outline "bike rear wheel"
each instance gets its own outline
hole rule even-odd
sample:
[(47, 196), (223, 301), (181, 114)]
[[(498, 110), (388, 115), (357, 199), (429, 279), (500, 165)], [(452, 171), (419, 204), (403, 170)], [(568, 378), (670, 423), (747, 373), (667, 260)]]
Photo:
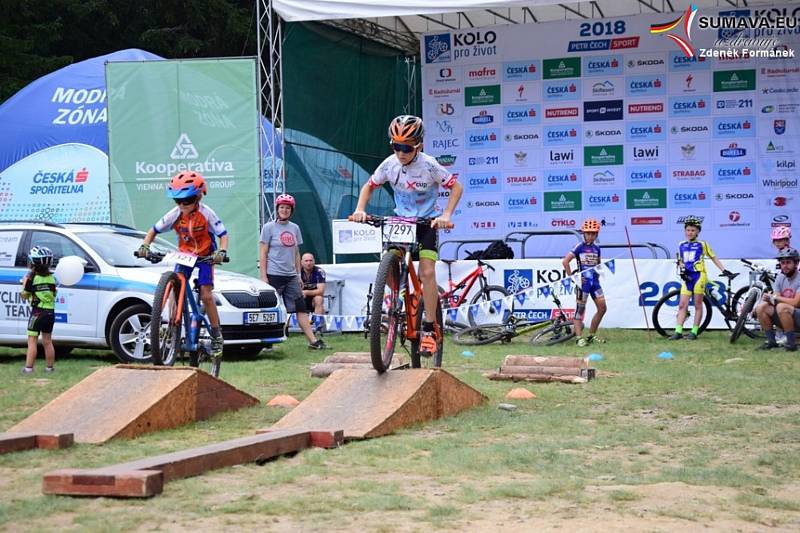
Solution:
[(391, 250), (384, 254), (379, 265), (373, 289), (369, 322), (370, 351), (372, 364), (376, 371), (382, 373), (389, 369), (395, 349), (398, 336), (403, 326), (403, 303), (400, 294), (400, 263), (401, 259), (397, 253)]
[(549, 346), (564, 342), (575, 337), (575, 333), (573, 324), (566, 320), (555, 320), (549, 325), (537, 331), (530, 339), (529, 344), (537, 346)]
[(730, 342), (735, 343), (743, 332), (752, 337), (756, 336), (749, 331), (748, 327), (752, 319), (751, 313), (757, 302), (759, 294), (757, 289), (751, 289), (740, 308), (738, 318), (732, 330), (730, 337)]
[(455, 333), (452, 340), (457, 344), (462, 345), (486, 345), (501, 340), (510, 340), (513, 336), (506, 326), (502, 324), (488, 324), (468, 328)]
[(436, 352), (430, 357), (422, 357), (419, 348), (420, 344), (419, 340), (419, 336), (422, 332), (423, 323), (424, 301), (421, 297), (417, 309), (416, 324), (418, 339), (412, 339), (410, 349), (411, 364), (412, 368), (421, 368), (424, 363), (428, 363), (431, 368), (441, 368), (442, 360), (444, 339), (443, 337), (444, 329), (443, 330), (441, 301), (437, 302), (436, 324), (440, 333)]
[[(673, 289), (664, 295), (654, 306), (652, 314), (653, 326), (659, 334), (666, 337), (671, 335), (677, 324), (677, 318), (680, 295), (680, 289)], [(703, 319), (699, 327), (699, 332), (703, 332), (711, 321), (712, 305), (707, 296), (704, 296), (703, 303), (704, 314)], [(684, 324), (691, 323), (695, 311), (692, 299), (690, 299), (686, 317)]]
[(505, 312), (501, 306), (499, 310), (492, 305), (485, 311), (471, 306), (490, 301), (497, 301), (509, 295), (504, 287), (492, 285), (487, 285), (470, 299), (470, 306), (467, 311), (467, 315), (470, 326), (474, 327), (478, 325), (497, 324), (503, 324), (505, 321)]
[(181, 319), (178, 315), (178, 310), (180, 299), (181, 278), (174, 272), (165, 272), (160, 279), (155, 292), (152, 309), (150, 327), (150, 341), (152, 360), (154, 365), (172, 366), (181, 351)]

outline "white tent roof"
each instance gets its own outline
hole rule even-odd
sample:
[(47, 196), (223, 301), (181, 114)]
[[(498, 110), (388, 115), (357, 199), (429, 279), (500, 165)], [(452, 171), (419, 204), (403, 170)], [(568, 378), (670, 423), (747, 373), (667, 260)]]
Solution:
[(741, 7), (780, 3), (773, 0), (597, 0), (579, 2), (558, 0), (527, 0), (523, 1), (495, 0), (272, 0), (273, 9), (286, 21), (320, 21), (403, 50), (411, 54), (418, 53), (420, 35), (428, 31), (455, 30), (505, 24), (546, 22), (570, 19), (608, 18), (658, 12), (670, 13), (683, 11), (692, 3), (700, 7)]

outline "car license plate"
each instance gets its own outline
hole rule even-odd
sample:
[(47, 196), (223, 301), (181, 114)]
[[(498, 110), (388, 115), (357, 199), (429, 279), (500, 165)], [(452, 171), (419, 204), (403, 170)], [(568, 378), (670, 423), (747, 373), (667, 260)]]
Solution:
[(244, 312), (244, 324), (259, 324), (272, 323), (277, 322), (277, 312)]

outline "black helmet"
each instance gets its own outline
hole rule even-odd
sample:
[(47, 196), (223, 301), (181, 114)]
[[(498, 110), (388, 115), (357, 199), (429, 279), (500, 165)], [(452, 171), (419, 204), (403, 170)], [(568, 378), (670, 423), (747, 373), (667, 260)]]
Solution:
[(683, 221), (684, 223), (684, 227), (691, 226), (697, 227), (698, 230), (702, 229), (701, 224), (702, 226), (702, 219), (696, 216), (692, 215), (687, 215), (689, 216), (684, 217)]
[(800, 261), (800, 254), (797, 249), (787, 247), (780, 250), (775, 258), (779, 260), (786, 259), (792, 259), (796, 261)]
[(51, 266), (53, 261), (53, 253), (49, 248), (42, 246), (35, 246), (29, 250), (29, 259), (32, 264), (38, 266)]

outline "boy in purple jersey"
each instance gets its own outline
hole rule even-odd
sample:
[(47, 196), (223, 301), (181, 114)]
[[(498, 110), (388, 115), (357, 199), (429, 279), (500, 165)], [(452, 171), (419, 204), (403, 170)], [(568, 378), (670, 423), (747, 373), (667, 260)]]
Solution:
[[(596, 336), (597, 330), (607, 308), (596, 267), (600, 266), (601, 258), (600, 247), (594, 243), (598, 236), (601, 224), (595, 219), (588, 219), (583, 222), (581, 229), (585, 241), (579, 244), (566, 254), (562, 261), (567, 276), (573, 275), (570, 263), (573, 258), (577, 261), (578, 270), (581, 274), (578, 288), (576, 288), (576, 309), (574, 317), (575, 334), (578, 338), (577, 345), (582, 347), (594, 342), (602, 343), (606, 341)], [(583, 330), (583, 319), (585, 312), (587, 294), (591, 296), (595, 303), (597, 310), (592, 320), (588, 336), (584, 338), (582, 334)]]

